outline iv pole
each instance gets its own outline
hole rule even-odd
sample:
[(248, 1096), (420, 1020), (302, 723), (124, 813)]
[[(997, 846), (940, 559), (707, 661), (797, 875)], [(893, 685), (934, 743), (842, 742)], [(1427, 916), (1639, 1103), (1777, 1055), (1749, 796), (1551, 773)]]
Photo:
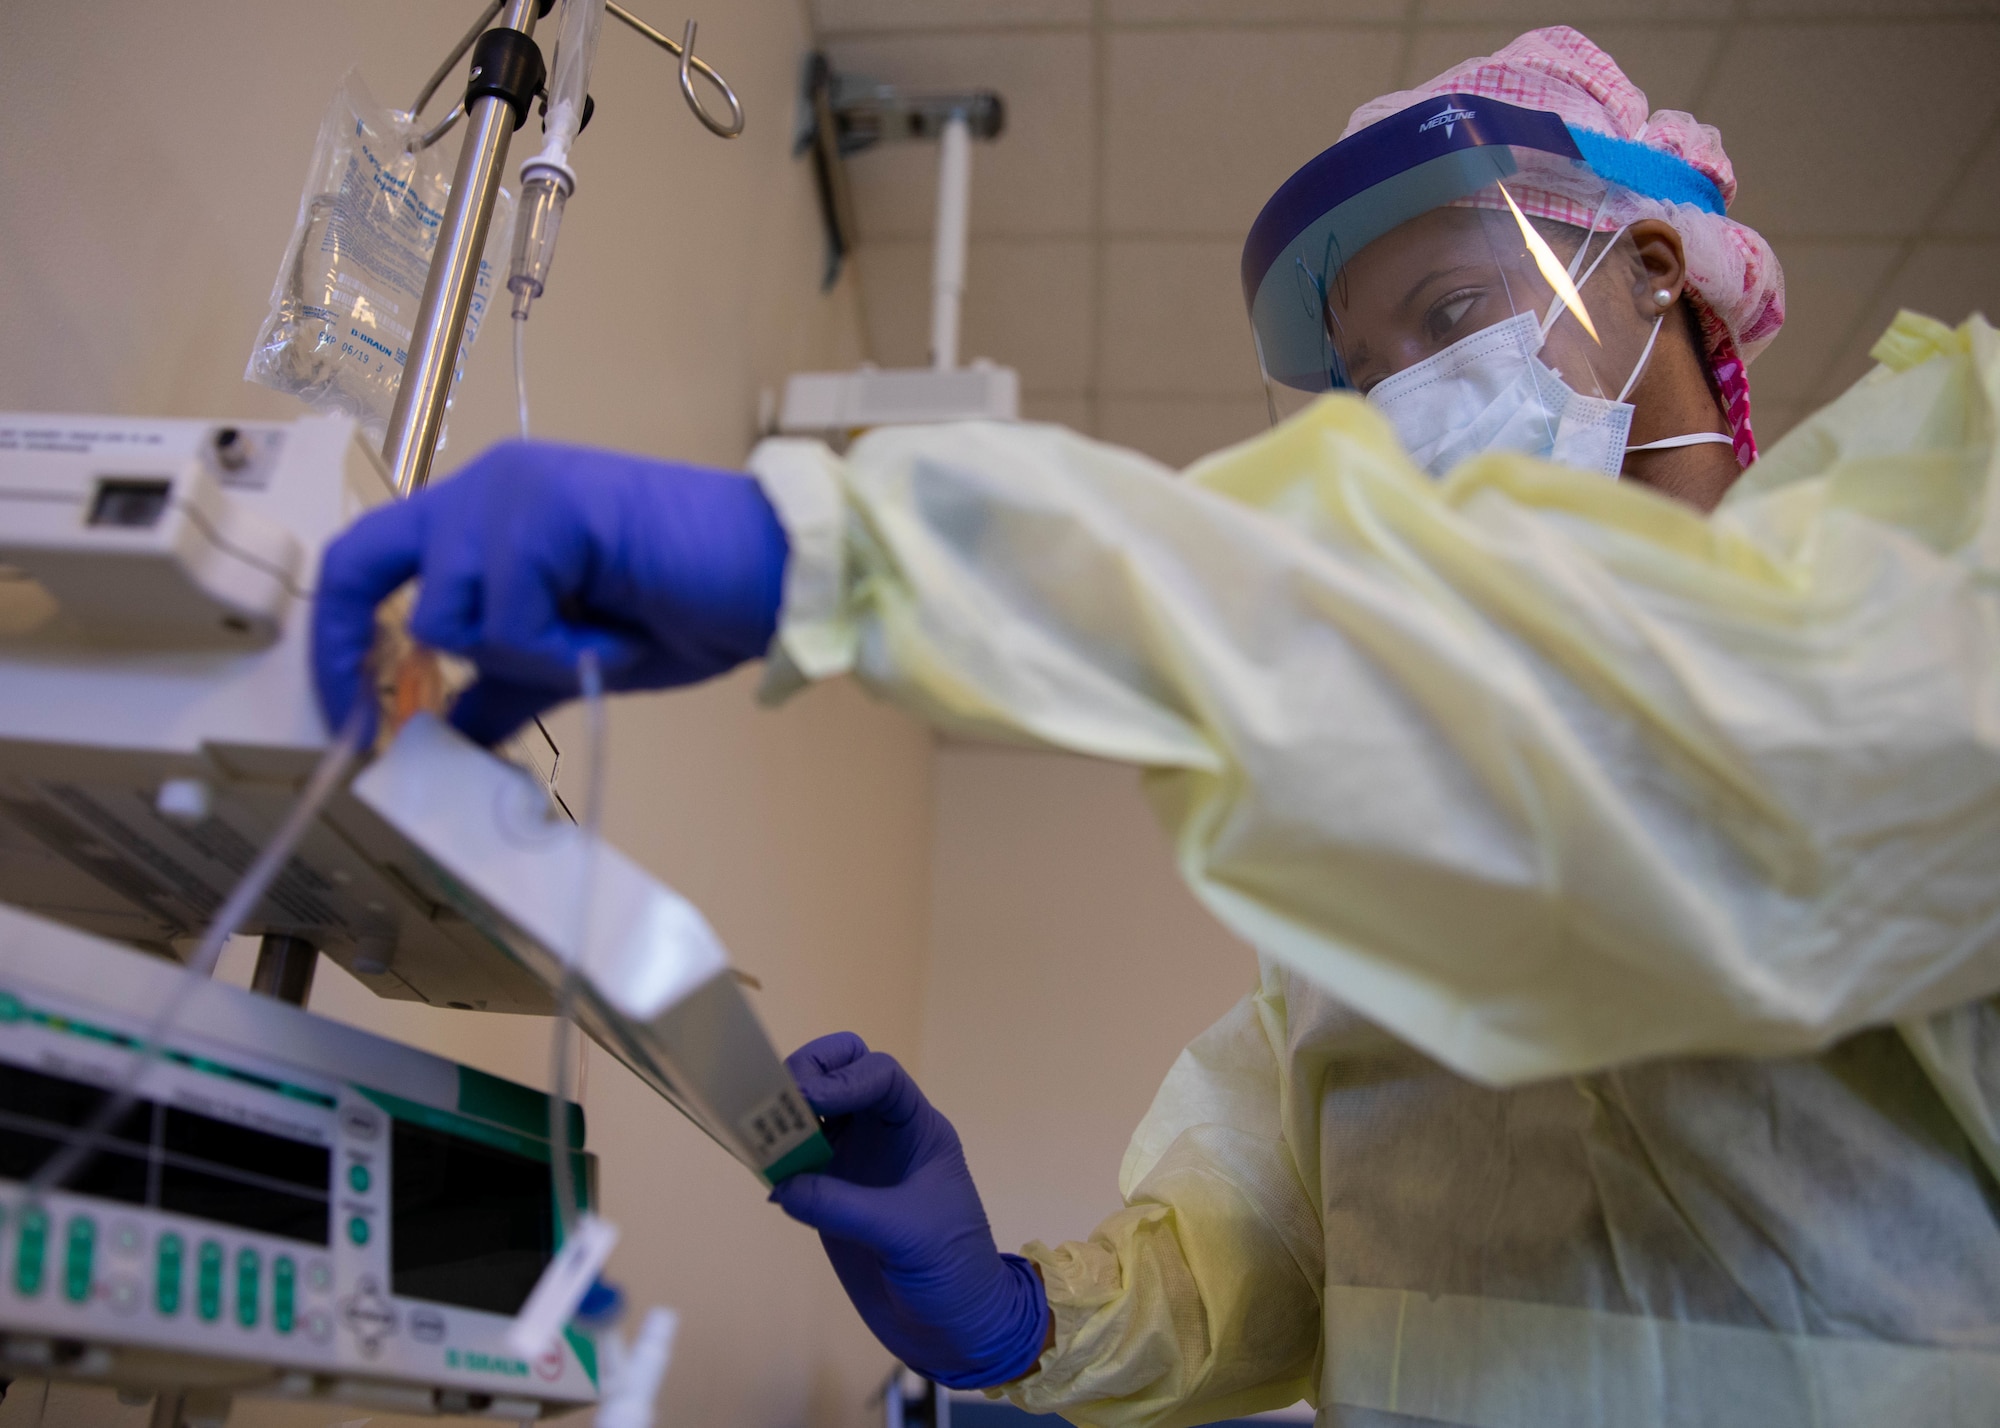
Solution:
[[(534, 24), (554, 0), (506, 0), (498, 29), (482, 33), (475, 46), (467, 96), (468, 123), (385, 439), (384, 454), (398, 497), (406, 497), (426, 484), (442, 426), (453, 372), (501, 182), (511, 134), (526, 117), (528, 102), (542, 81), (542, 65), (531, 39)], [(274, 933), (262, 937), (252, 977), (252, 990), (301, 1007), (309, 999), (318, 950), (306, 939)]]
[[(496, 0), (480, 23), (501, 9), (497, 26), (464, 43), (426, 87), (415, 106), (420, 110), (469, 42), (473, 61), (464, 103), (418, 142), (433, 143), (465, 113), (467, 127), (386, 434), (383, 456), (398, 497), (409, 497), (428, 481), (511, 138), (543, 84), (545, 69), (531, 38), (535, 22), (551, 10), (555, 0)], [(691, 111), (710, 132), (725, 139), (739, 136), (744, 126), (743, 108), (726, 80), (694, 52), (695, 23), (690, 19), (679, 44), (621, 6), (607, 0), (606, 12), (676, 58), (679, 87)], [(710, 83), (730, 110), (727, 123), (710, 113), (693, 88), (695, 74)]]
[(509, 29), (529, 39), (536, 20), (550, 8), (553, 0), (507, 0), (497, 29), (487, 31), (474, 48), (467, 127), (387, 431), (383, 455), (398, 497), (407, 497), (426, 485), (442, 426), (452, 378), (503, 173), (511, 135), (525, 118), (529, 99), (540, 86), (540, 73), (534, 74), (518, 107), (502, 84), (530, 76), (487, 73), (495, 66), (518, 66), (519, 41), (507, 46), (488, 42)]
[[(383, 457), (398, 498), (406, 498), (426, 486), (441, 432), (454, 373), (513, 133), (522, 125), (547, 73), (532, 36), (534, 25), (553, 8), (554, 0), (495, 0), (423, 89), (411, 113), (414, 118), (469, 47), (473, 59), (463, 103), (418, 142), (432, 144), (464, 115), (467, 125), (386, 434)], [(692, 112), (714, 135), (727, 139), (743, 132), (742, 105), (723, 77), (694, 53), (695, 24), (690, 20), (679, 45), (614, 2), (605, 11), (678, 59), (678, 84)], [(252, 979), (253, 990), (301, 1006), (309, 996), (318, 952), (306, 939), (271, 933), (262, 939)], [(727, 123), (712, 115), (693, 90), (695, 73), (711, 84), (729, 107)]]

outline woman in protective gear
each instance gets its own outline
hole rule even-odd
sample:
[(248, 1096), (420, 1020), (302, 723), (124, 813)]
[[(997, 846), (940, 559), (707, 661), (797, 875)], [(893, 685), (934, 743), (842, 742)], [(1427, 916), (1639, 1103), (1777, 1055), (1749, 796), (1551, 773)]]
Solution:
[(2000, 971), (2000, 490), (1991, 482), (2000, 339), (1977, 317), (1956, 331), (1905, 315), (1877, 347), (1878, 370), (1756, 462), (1744, 369), (1783, 320), (1782, 280), (1767, 244), (1725, 215), (1735, 182), (1714, 131), (1646, 103), (1602, 50), (1558, 27), (1369, 106), (1265, 208), (1244, 248), (1244, 289), (1272, 402), (1335, 393), (1184, 473), (1048, 426), (882, 428), (839, 457), (809, 442), (766, 442), (749, 479), (561, 448), (506, 446), (409, 502), (368, 516), (326, 555), (316, 667), (335, 722), (356, 696), (376, 600), (414, 574), (426, 579), (412, 631), (481, 664), (459, 722), (484, 738), (573, 692), (575, 652), (589, 646), (626, 688), (686, 682), (767, 650), (771, 698), (843, 672), (941, 726), (1140, 764), (1190, 887), (1260, 954), (1261, 985), (1180, 1057), (1125, 1157), (1122, 1208), (1084, 1242), (999, 1253), (951, 1127), (894, 1062), (845, 1035), (813, 1042), (792, 1063), (837, 1146), (834, 1164), (775, 1192), (789, 1213), (815, 1226), (863, 1317), (912, 1368), (1092, 1425), (1183, 1425), (1312, 1398), (1325, 1425), (1985, 1424), (2000, 1386), (2000, 1229), (1994, 1222)]

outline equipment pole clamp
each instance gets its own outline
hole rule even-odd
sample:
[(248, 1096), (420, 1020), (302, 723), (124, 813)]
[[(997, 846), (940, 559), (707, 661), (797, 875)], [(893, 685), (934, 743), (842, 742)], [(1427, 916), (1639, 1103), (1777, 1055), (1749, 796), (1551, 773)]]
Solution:
[(526, 120), (531, 102), (544, 86), (547, 70), (540, 50), (530, 36), (513, 28), (497, 27), (482, 34), (473, 47), (471, 68), (464, 101), (468, 114), (477, 99), (495, 96), (507, 102), (514, 114), (514, 130), (518, 130)]

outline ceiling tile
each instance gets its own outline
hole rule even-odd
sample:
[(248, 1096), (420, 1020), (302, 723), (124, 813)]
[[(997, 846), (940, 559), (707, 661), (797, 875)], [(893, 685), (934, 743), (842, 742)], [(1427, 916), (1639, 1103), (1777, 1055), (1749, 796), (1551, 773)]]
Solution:
[(1735, 216), (1775, 234), (1813, 236), (1888, 236), (1914, 232), (2000, 101), (1991, 79), (2000, 58), (2000, 26), (1986, 23), (1748, 25), (1736, 32), (1720, 61), (1701, 118), (1720, 127), (1741, 183)]
[[(1591, 38), (1617, 61), (1629, 77), (1646, 93), (1651, 108), (1688, 108), (1722, 41), (1720, 27), (1689, 25), (1641, 25), (1610, 22), (1583, 26)], [(1472, 57), (1488, 55), (1505, 46), (1520, 33), (1519, 25), (1450, 26), (1427, 26), (1418, 32), (1404, 72), (1406, 85), (1414, 87)]]
[(1407, 0), (1107, 0), (1107, 18), (1114, 24), (1137, 24), (1182, 21), (1212, 21), (1224, 23), (1291, 22), (1340, 23), (1405, 19), (1409, 8)]
[(843, 31), (924, 28), (1019, 26), (1057, 24), (1087, 24), (1091, 17), (1091, 0), (812, 0), (816, 30), (824, 36)]
[(1090, 403), (1085, 396), (1042, 393), (1024, 393), (1022, 399), (1022, 416), (1024, 420), (1057, 424), (1078, 432), (1090, 434)]
[[(863, 243), (854, 255), (861, 295), (869, 359), (883, 367), (911, 367), (928, 362), (929, 282), (930, 246), (920, 240), (884, 240)], [(968, 254), (968, 281), (971, 285), (971, 258)]]
[(1975, 310), (1992, 318), (2000, 314), (2000, 240), (1937, 240), (1918, 243), (1907, 262), (1892, 276), (1885, 293), (1872, 304), (1868, 316), (1841, 356), (1829, 380), (1812, 398), (1810, 405), (1823, 405), (1871, 368), (1872, 362), (1867, 353), (1901, 308), (1909, 308), (1955, 325)]
[(1262, 397), (1213, 399), (1112, 397), (1101, 400), (1099, 438), (1146, 453), (1178, 469), (1221, 448), (1260, 434), (1269, 428), (1268, 410)]
[(1023, 242), (998, 242), (975, 245), (970, 258), (971, 275), (965, 305), (963, 350), (971, 357), (986, 357), (1017, 368), (1026, 391), (1080, 391), (1089, 384), (1096, 314), (1094, 253), (1090, 243), (1080, 240)]
[(1107, 243), (1104, 266), (1104, 331), (1098, 386), (1103, 392), (1130, 394), (1236, 395), (1261, 399), (1261, 388), (1238, 275), (1239, 248), (1232, 240), (1115, 240)]
[(1733, 0), (1418, 0), (1420, 17), (1425, 24), (1452, 21), (1504, 22), (1518, 31), (1537, 26), (1568, 24), (1582, 28), (1592, 21), (1627, 19), (1650, 20), (1726, 19), (1733, 7)]
[[(837, 69), (918, 89), (993, 88), (1007, 101), (1007, 128), (997, 140), (973, 145), (972, 230), (975, 236), (1077, 234), (1087, 231), (1092, 218), (1093, 128), (1091, 41), (1085, 33), (1066, 34), (882, 37), (842, 40), (827, 47)], [(889, 144), (849, 157), (848, 166), (863, 241), (929, 235), (934, 221), (938, 148), (933, 144)]]
[(1772, 343), (1750, 368), (1753, 401), (1788, 404), (1806, 401), (1816, 390), (1830, 357), (1886, 274), (1901, 246), (1892, 240), (1861, 242), (1817, 242), (1785, 239), (1777, 248), (1786, 279), (1786, 323)]
[(1956, 236), (2000, 236), (2000, 134), (1988, 141), (1948, 201), (1935, 227), (1935, 232)]
[[(971, 244), (962, 326), (961, 361), (989, 358), (1019, 371), (1025, 391), (1082, 391), (1088, 384), (1093, 305), (1091, 246), (1084, 240), (995, 240)], [(929, 362), (931, 250), (927, 243), (907, 241), (863, 245), (858, 254), (872, 359), (882, 366), (919, 366)]]
[(1264, 202), (1289, 173), (1336, 140), (1349, 113), (1366, 99), (1393, 88), (1400, 37), (1386, 29), (1116, 31), (1110, 36), (1105, 139), (1106, 222), (1113, 233), (1241, 237)]
[(1520, 27), (1512, 24), (1490, 25), (1449, 25), (1426, 25), (1418, 30), (1405, 57), (1399, 80), (1399, 88), (1415, 88), (1467, 59), (1491, 54), (1520, 34)]
[(1930, 16), (1993, 15), (1997, 8), (1993, 0), (1746, 0), (1746, 13), (1753, 18), (1776, 17), (1827, 18), (1857, 16), (1879, 16), (1907, 19)]
[[(2000, 318), (2000, 243), (1989, 238), (1983, 242), (1957, 242), (1943, 239), (1920, 243), (1888, 285), (1888, 301), (1899, 308), (1912, 308), (1956, 325), (1973, 312), (1984, 312), (1988, 318)], [(1894, 311), (1881, 319), (1886, 327)]]

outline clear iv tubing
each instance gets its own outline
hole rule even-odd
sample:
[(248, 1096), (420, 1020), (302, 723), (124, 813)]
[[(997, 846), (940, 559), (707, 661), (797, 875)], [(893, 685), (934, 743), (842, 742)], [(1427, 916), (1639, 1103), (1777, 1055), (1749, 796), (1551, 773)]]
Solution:
[(566, 0), (558, 27), (558, 38), (551, 75), (548, 79), (546, 136), (541, 158), (564, 162), (582, 126), (588, 83), (594, 60), (605, 9), (605, 0)]
[(216, 912), (173, 991), (147, 1031), (130, 1067), (97, 1111), (29, 1179), (26, 1195), (32, 1203), (53, 1187), (66, 1183), (101, 1149), (111, 1127), (135, 1105), (143, 1079), (166, 1052), (166, 1042), (194, 991), (209, 981), (225, 944), (260, 902), (318, 812), (340, 786), (359, 753), (367, 710), (366, 700), (358, 700), (345, 725), (321, 757), (299, 798)]
[(514, 373), (520, 438), (524, 441), (530, 438), (529, 407), (527, 389), (524, 352), (526, 312), (515, 313), (512, 321), (513, 335)]
[(587, 734), (585, 805), (581, 829), (573, 934), (558, 992), (555, 1020), (551, 1033), (549, 1111), (553, 1182), (559, 1230), (565, 1244), (582, 1210), (575, 1183), (569, 1114), (575, 1000), (590, 929), (591, 894), (600, 837), (607, 741), (604, 693), (600, 663), (594, 651), (585, 650), (576, 662)]
[(524, 319), (531, 305), (545, 290), (564, 207), (577, 182), (568, 161), (571, 148), (580, 131), (588, 100), (587, 90), (606, 0), (565, 0), (553, 68), (546, 90), (545, 142), (541, 152), (521, 165), (521, 195), (507, 286), (514, 296), (513, 316)]

